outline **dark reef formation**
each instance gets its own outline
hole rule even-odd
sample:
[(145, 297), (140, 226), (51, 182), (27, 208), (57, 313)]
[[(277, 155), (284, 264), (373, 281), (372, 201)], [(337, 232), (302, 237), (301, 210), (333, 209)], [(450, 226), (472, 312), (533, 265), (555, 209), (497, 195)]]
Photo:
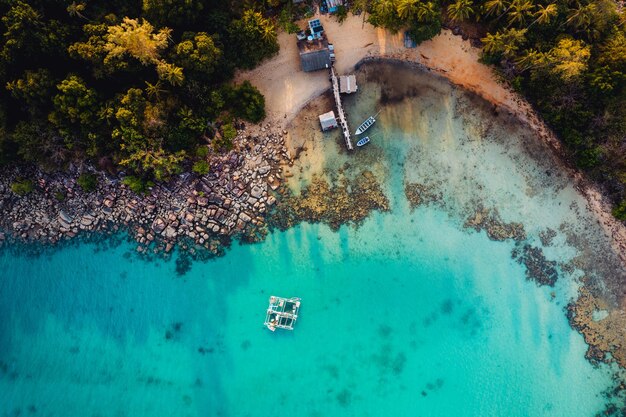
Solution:
[(520, 223), (506, 223), (502, 221), (497, 211), (483, 208), (479, 208), (465, 223), (465, 228), (472, 228), (477, 231), (485, 230), (490, 239), (498, 241), (503, 241), (508, 239), (512, 239), (519, 242), (526, 239), (526, 233), (522, 224)]
[(384, 194), (380, 184), (371, 172), (366, 170), (357, 175), (352, 180), (344, 177), (330, 183), (325, 179), (319, 176), (315, 176), (309, 185), (305, 188), (299, 196), (294, 195), (289, 190), (284, 190), (281, 202), (271, 216), (270, 224), (282, 230), (286, 229), (302, 221), (328, 224), (333, 230), (337, 230), (343, 224), (360, 224), (373, 210), (386, 211), (390, 209), (388, 198)]

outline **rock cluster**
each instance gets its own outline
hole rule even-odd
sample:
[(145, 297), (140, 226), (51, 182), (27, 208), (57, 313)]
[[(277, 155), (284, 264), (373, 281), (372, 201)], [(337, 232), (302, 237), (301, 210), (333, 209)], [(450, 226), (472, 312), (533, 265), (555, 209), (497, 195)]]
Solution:
[[(623, 330), (626, 326), (626, 317), (618, 310), (614, 309), (611, 305), (600, 298), (595, 296), (585, 287), (581, 287), (578, 299), (574, 302), (568, 305), (568, 318), (573, 327), (583, 334), (586, 342), (589, 346), (586, 356), (593, 361), (609, 361), (609, 357), (618, 362), (620, 366), (626, 368), (626, 347), (623, 342)], [(594, 313), (599, 311), (608, 311), (608, 315), (600, 320), (594, 319)]]
[(550, 246), (552, 243), (553, 239), (557, 236), (557, 232), (553, 229), (547, 228), (546, 230), (539, 233), (539, 235), (541, 242), (544, 247)]
[(264, 227), (266, 212), (277, 202), (273, 192), (282, 184), (282, 164), (291, 161), (283, 140), (283, 132), (274, 131), (268, 124), (256, 132), (240, 132), (233, 150), (226, 154), (209, 156), (210, 172), (203, 176), (184, 174), (167, 183), (157, 184), (145, 195), (137, 195), (120, 182), (120, 178), (111, 178), (99, 172), (98, 190), (85, 194), (76, 183), (78, 169), (72, 169), (67, 173), (50, 175), (35, 170), (28, 175), (38, 180), (36, 190), (27, 196), (20, 197), (11, 192), (10, 185), (23, 171), (0, 172), (0, 246), (6, 239), (54, 243), (83, 233), (128, 231), (138, 243), (137, 250), (141, 252), (170, 252), (177, 243), (195, 250), (204, 249), (217, 254), (221, 243), (231, 236), (244, 234), (259, 227)]
[(544, 255), (542, 249), (525, 244), (523, 247), (514, 249), (511, 256), (526, 267), (526, 274), (527, 278), (532, 280), (541, 285), (553, 286), (558, 278), (558, 273), (556, 267), (556, 262), (547, 260)]
[(319, 176), (314, 177), (310, 184), (303, 190), (300, 196), (295, 196), (287, 191), (281, 200), (281, 205), (272, 218), (272, 224), (283, 230), (288, 228), (301, 221), (316, 222), (322, 222), (328, 224), (333, 230), (337, 230), (343, 224), (351, 223), (358, 224), (364, 220), (372, 210), (388, 211), (390, 208), (388, 199), (384, 194), (380, 185), (373, 174), (367, 170), (359, 173), (352, 179), (343, 177), (331, 183)]
[(405, 195), (410, 204), (411, 210), (413, 210), (420, 205), (427, 204), (441, 200), (442, 196), (434, 192), (434, 187), (430, 187), (422, 184), (416, 183), (408, 183), (408, 181), (405, 185)]
[(477, 231), (485, 230), (489, 238), (496, 241), (503, 241), (507, 239), (512, 239), (519, 242), (526, 239), (526, 233), (522, 224), (513, 222), (511, 223), (506, 223), (502, 221), (497, 211), (483, 208), (479, 208), (465, 223), (465, 227), (474, 229)]

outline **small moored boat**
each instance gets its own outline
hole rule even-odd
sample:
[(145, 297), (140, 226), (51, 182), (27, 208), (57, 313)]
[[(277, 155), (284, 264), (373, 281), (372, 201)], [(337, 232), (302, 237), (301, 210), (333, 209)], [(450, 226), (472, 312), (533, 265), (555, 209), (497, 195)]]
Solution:
[(363, 133), (373, 125), (376, 121), (375, 116), (371, 116), (363, 122), (357, 129), (355, 133), (357, 135), (359, 135)]
[(357, 146), (360, 147), (361, 147), (370, 142), (370, 138), (367, 136), (362, 138), (357, 142)]

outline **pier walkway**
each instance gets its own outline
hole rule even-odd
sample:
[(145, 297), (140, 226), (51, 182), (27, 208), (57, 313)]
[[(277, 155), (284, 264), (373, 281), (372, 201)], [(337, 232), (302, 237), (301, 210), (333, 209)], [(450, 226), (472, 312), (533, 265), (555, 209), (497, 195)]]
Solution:
[(335, 100), (339, 118), (340, 125), (343, 132), (344, 137), (348, 150), (353, 150), (353, 146), (351, 140), (351, 135), (342, 105), (340, 94), (340, 91), (338, 79), (334, 71), (334, 67), (332, 65), (330, 69), (331, 74), (331, 78), (333, 93)]

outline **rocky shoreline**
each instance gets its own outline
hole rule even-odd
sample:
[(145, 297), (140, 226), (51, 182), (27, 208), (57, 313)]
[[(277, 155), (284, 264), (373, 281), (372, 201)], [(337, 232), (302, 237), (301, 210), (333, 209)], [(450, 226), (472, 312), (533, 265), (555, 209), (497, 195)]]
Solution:
[(11, 191), (11, 185), (18, 177), (26, 175), (23, 169), (16, 168), (0, 173), (0, 247), (9, 243), (33, 243), (54, 244), (80, 236), (126, 231), (137, 243), (137, 251), (146, 254), (170, 253), (177, 245), (192, 254), (203, 252), (209, 256), (219, 254), (232, 237), (239, 236), (246, 239), (255, 235), (266, 226), (265, 215), (276, 202), (276, 191), (283, 182), (282, 165), (293, 163), (284, 142), (285, 132), (267, 122), (261, 126), (251, 126), (240, 131), (234, 141), (234, 149), (226, 154), (209, 155), (210, 172), (206, 175), (183, 174), (166, 183), (156, 184), (144, 195), (137, 195), (121, 182), (121, 177), (113, 177), (94, 171), (98, 178), (97, 190), (85, 193), (76, 183), (79, 173), (78, 168), (72, 168), (66, 173), (47, 174), (33, 167), (27, 177), (36, 179), (35, 190), (22, 198)]

